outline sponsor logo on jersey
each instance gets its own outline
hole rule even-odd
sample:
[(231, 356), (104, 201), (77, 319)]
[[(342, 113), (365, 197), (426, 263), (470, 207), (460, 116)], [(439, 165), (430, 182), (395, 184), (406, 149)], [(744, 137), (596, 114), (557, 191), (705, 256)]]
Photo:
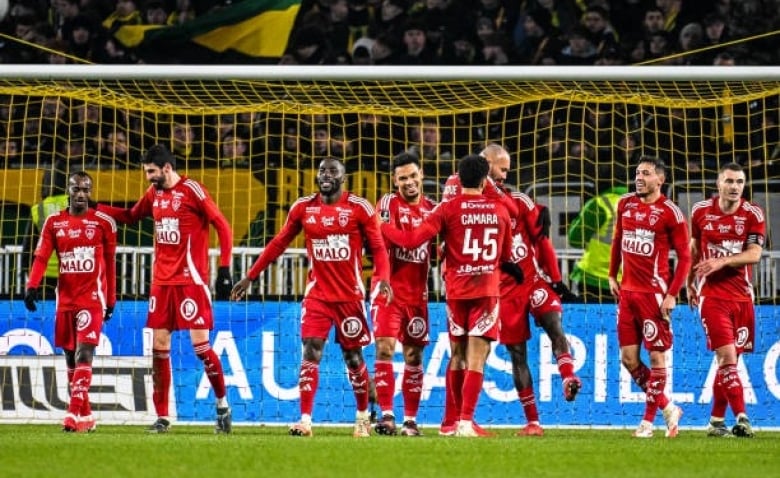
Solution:
[(640, 228), (633, 231), (626, 231), (623, 236), (622, 241), (622, 251), (637, 255), (649, 257), (653, 255), (654, 249), (655, 231)]
[(523, 238), (522, 233), (518, 233), (513, 236), (512, 241), (512, 261), (516, 263), (521, 261), (527, 257), (529, 252), (528, 248)]
[(171, 217), (163, 217), (160, 221), (156, 221), (155, 225), (156, 233), (156, 240), (158, 244), (163, 244), (178, 245), (181, 241), (181, 233), (179, 227), (179, 219)]
[(316, 224), (316, 218), (313, 216), (309, 216), (307, 220), (306, 221), (307, 224)]
[(60, 254), (60, 273), (92, 273), (95, 269), (96, 263), (94, 246), (82, 246), (76, 247), (71, 251), (67, 251)]
[(429, 259), (429, 245), (426, 241), (426, 243), (414, 249), (393, 248), (394, 253), (393, 255), (395, 259), (405, 262), (414, 263), (427, 263)]
[(335, 222), (335, 218), (331, 216), (322, 216), (320, 219), (321, 223), (323, 227), (332, 227)]
[(324, 261), (345, 261), (350, 259), (351, 251), (348, 234), (331, 234), (323, 239), (312, 239), (312, 251), (315, 260)]
[(68, 232), (68, 237), (72, 239), (75, 239), (80, 237), (82, 232), (81, 229), (69, 229)]

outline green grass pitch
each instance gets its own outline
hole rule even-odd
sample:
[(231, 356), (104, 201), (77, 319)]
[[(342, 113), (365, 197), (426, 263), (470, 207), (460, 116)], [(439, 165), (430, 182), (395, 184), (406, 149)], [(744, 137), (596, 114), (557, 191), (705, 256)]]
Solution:
[(487, 477), (508, 478), (520, 476), (539, 477), (708, 477), (777, 476), (780, 465), (780, 432), (758, 432), (753, 439), (719, 439), (706, 437), (703, 430), (682, 430), (676, 439), (665, 439), (659, 427), (653, 439), (633, 439), (630, 430), (588, 430), (546, 429), (544, 437), (514, 437), (514, 429), (498, 429), (496, 438), (470, 439), (437, 436), (436, 427), (423, 427), (424, 436), (419, 438), (374, 436), (368, 439), (351, 438), (351, 429), (339, 427), (315, 427), (315, 436), (310, 438), (290, 437), (282, 427), (236, 426), (232, 436), (214, 435), (212, 427), (176, 425), (168, 434), (150, 435), (140, 426), (101, 426), (93, 434), (65, 434), (55, 425), (0, 425), (0, 477), (71, 477), (300, 477)]

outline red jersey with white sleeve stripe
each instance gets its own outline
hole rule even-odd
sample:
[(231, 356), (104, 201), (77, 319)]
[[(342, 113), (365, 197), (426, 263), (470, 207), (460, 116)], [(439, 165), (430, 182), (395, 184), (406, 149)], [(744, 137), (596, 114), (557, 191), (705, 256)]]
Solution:
[(444, 274), (447, 299), (467, 299), (493, 297), (499, 297), (499, 262), (509, 261), (512, 254), (512, 243), (510, 218), (502, 202), (484, 195), (460, 194), (436, 206), (430, 216), (417, 228), (411, 231), (402, 231), (389, 224), (382, 224), (382, 233), (389, 242), (405, 248), (416, 247), (440, 233), (444, 241), (444, 254), (448, 265)]
[(106, 214), (89, 208), (84, 215), (74, 216), (67, 209), (51, 215), (45, 221), (34, 255), (34, 259), (27, 286), (29, 288), (38, 288), (52, 253), (56, 251), (59, 261), (59, 271), (57, 289), (57, 308), (62, 311), (95, 308), (103, 309), (116, 304), (116, 277), (115, 258), (117, 239), (117, 229), (115, 221)]
[(279, 234), (267, 244), (260, 256), (246, 275), (251, 280), (255, 280), (287, 247), (300, 232), (304, 232), (307, 251), (311, 264), (304, 296), (328, 302), (340, 302), (365, 300), (365, 288), (362, 278), (362, 249), (365, 241), (373, 257), (374, 265), (374, 280), (389, 280), (389, 264), (388, 253), (377, 224), (373, 207), (366, 199), (345, 191), (336, 202), (329, 204), (323, 202), (320, 193), (300, 198), (295, 201)]
[(518, 284), (515, 278), (505, 273), (501, 273), (501, 297), (518, 296), (527, 296), (529, 288), (536, 280), (539, 275), (539, 266), (537, 261), (535, 244), (538, 234), (536, 225), (538, 214), (538, 210), (532, 199), (524, 193), (518, 192), (511, 192), (511, 197), (519, 213), (511, 219), (512, 251), (511, 261), (517, 264), (522, 269), (525, 280), (522, 284)]
[[(742, 198), (736, 212), (727, 215), (720, 209), (717, 197), (695, 203), (691, 215), (691, 230), (692, 238), (697, 244), (701, 260), (735, 255), (740, 253), (746, 248), (750, 235), (758, 245), (763, 247), (766, 230), (765, 215), (759, 206)], [(698, 294), (703, 297), (724, 298), (736, 301), (753, 301), (754, 295), (752, 284), (752, 268), (749, 264), (738, 267), (725, 267), (712, 273), (697, 284)]]
[(155, 254), (152, 285), (168, 285), (207, 284), (209, 276), (209, 262), (208, 257), (210, 224), (216, 228), (220, 246), (220, 266), (230, 266), (232, 249), (232, 231), (229, 224), (203, 185), (195, 180), (182, 176), (178, 182), (170, 188), (158, 189), (154, 186), (150, 186), (136, 204), (130, 210), (100, 204), (99, 210), (107, 213), (121, 223), (133, 223), (150, 216), (154, 218), (155, 240)]
[[(394, 296), (394, 302), (411, 305), (426, 304), (428, 294), (428, 275), (430, 266), (432, 247), (430, 242), (426, 242), (417, 247), (408, 249), (390, 243), (386, 244), (389, 252), (390, 266), (390, 281)], [(417, 204), (411, 204), (395, 191), (384, 195), (377, 204), (377, 211), (383, 222), (392, 224), (397, 228), (404, 231), (410, 231), (420, 226), (425, 219), (430, 215), (435, 206), (434, 202), (423, 196)]]
[[(611, 247), (610, 276), (615, 278), (622, 263), (623, 269), (621, 290), (640, 292), (667, 294), (676, 296), (685, 282), (691, 263), (688, 230), (686, 220), (680, 208), (663, 194), (655, 201), (649, 204), (642, 201), (635, 193), (622, 196), (618, 203), (616, 225)], [(670, 268), (669, 260), (672, 249), (677, 254), (677, 264), (673, 274)]]

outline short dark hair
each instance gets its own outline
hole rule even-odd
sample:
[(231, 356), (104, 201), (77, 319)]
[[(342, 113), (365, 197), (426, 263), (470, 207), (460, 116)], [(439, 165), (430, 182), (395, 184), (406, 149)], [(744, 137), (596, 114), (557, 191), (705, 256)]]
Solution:
[(69, 175), (69, 179), (77, 178), (80, 179), (87, 179), (91, 182), (94, 183), (94, 182), (90, 174), (85, 171), (81, 170), (73, 172)]
[(645, 163), (651, 163), (654, 167), (657, 174), (665, 176), (666, 172), (666, 165), (664, 161), (658, 157), (645, 155), (639, 158), (638, 164)]
[(744, 172), (744, 170), (743, 166), (736, 162), (730, 162), (725, 164), (720, 168), (719, 173), (722, 173), (728, 170), (736, 172)]
[(419, 157), (415, 154), (411, 152), (402, 152), (392, 158), (391, 169), (394, 172), (396, 168), (404, 166), (410, 164), (416, 164), (419, 168), (420, 164)]
[(143, 164), (153, 164), (162, 169), (166, 164), (170, 164), (174, 170), (176, 167), (176, 161), (175, 157), (168, 149), (168, 148), (161, 144), (157, 144), (150, 147), (142, 159)]
[(481, 182), (487, 177), (489, 169), (489, 165), (486, 159), (482, 156), (474, 154), (470, 154), (461, 158), (458, 164), (458, 172), (461, 184), (464, 188), (474, 188), (479, 187)]

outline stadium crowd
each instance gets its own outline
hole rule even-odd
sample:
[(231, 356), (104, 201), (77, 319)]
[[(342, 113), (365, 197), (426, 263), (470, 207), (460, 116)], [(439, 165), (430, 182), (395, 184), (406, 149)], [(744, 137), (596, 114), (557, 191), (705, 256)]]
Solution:
[[(607, 65), (649, 62), (679, 65), (737, 64), (752, 65), (776, 64), (780, 59), (771, 34), (780, 28), (780, 6), (776, 0), (709, 1), (693, 0), (529, 0), (518, 2), (501, 0), (303, 0), (282, 64), (480, 65)], [(239, 2), (228, 0), (14, 0), (0, 31), (19, 40), (0, 43), (0, 63), (63, 63), (81, 59), (89, 62), (114, 64), (144, 62), (197, 63), (183, 51), (166, 57), (148, 58), (127, 47), (114, 34), (124, 25), (179, 25)]]

